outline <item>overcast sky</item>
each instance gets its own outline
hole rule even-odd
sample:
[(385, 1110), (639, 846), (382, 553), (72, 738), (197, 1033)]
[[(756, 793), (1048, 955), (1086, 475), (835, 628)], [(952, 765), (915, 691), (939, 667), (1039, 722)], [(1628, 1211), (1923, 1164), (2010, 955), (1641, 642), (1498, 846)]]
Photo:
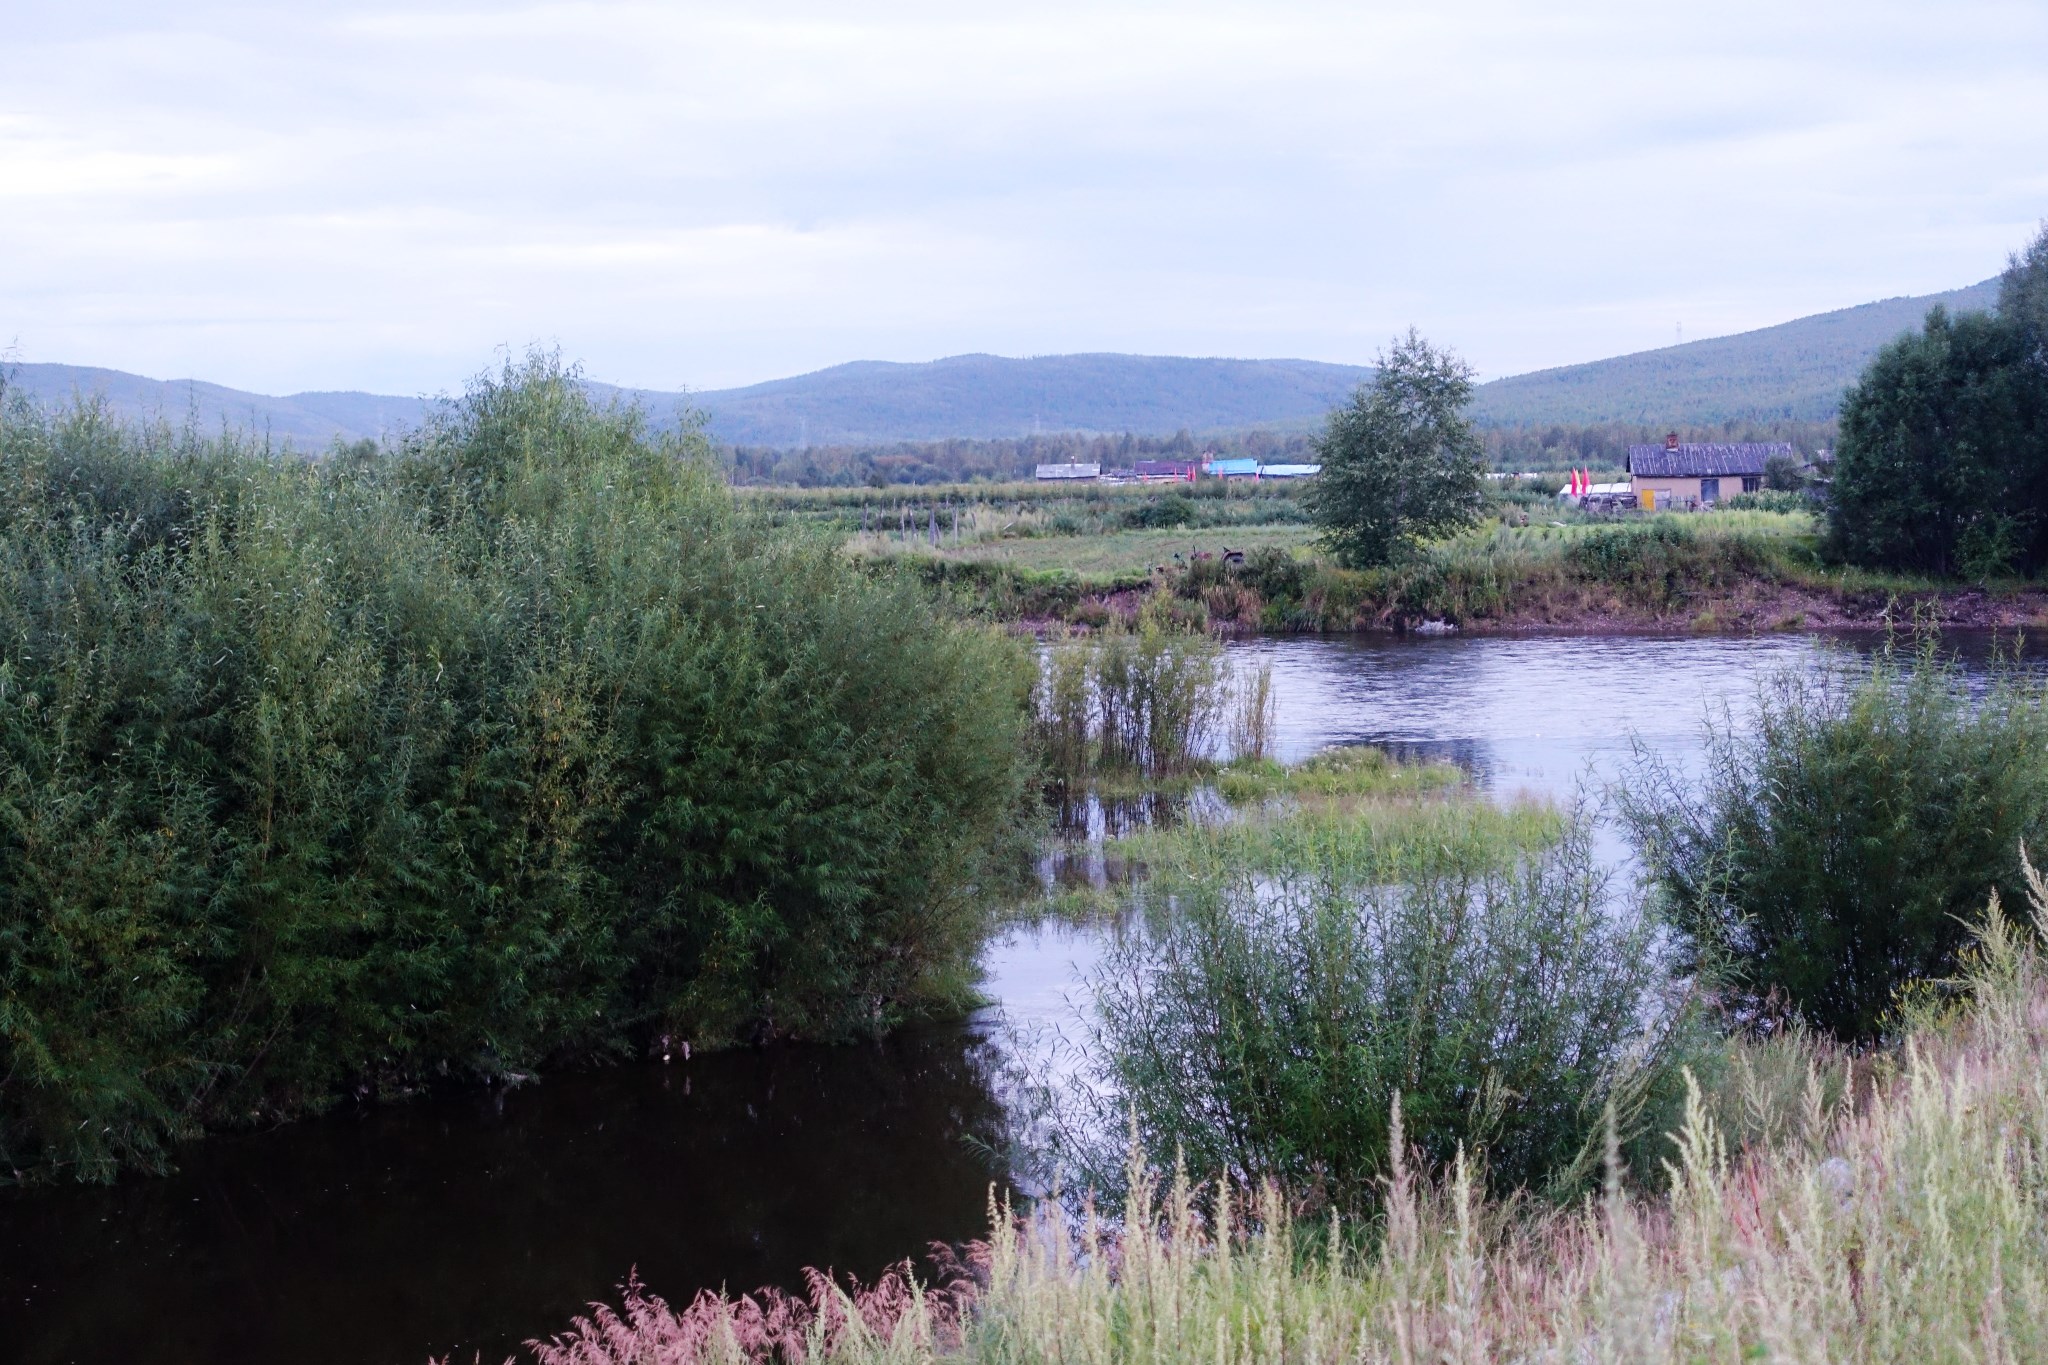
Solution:
[(857, 359), (1097, 351), (1365, 360), (1410, 322), (1496, 376), (1736, 331), (1876, 298), (1956, 287), (1994, 274), (2048, 213), (2048, 5), (1814, 0), (1581, 3), (947, 3), (570, 5), (142, 4), (0, 0), (0, 343), (19, 360), (93, 364), (274, 392), (326, 387), (417, 393), (457, 387), (505, 345), (555, 344), (597, 378), (648, 387), (725, 387)]

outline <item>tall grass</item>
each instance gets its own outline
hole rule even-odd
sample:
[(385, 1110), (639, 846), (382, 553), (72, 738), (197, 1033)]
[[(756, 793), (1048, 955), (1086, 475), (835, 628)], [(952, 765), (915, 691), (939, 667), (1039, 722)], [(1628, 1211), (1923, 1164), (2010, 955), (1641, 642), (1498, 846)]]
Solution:
[(1028, 655), (994, 635), (950, 626), (915, 584), (852, 569), (828, 542), (773, 530), (737, 513), (697, 437), (656, 438), (632, 411), (594, 408), (575, 376), (544, 356), (486, 378), (399, 451), (349, 450), (312, 463), (189, 433), (119, 428), (92, 407), (52, 417), (15, 403), (0, 418), (0, 1171), (91, 1176), (162, 1161), (167, 1143), (204, 1125), (301, 1114), (346, 1093), (400, 1094), (446, 1075), (493, 1078), (553, 1061), (619, 1055), (673, 1034), (711, 1041), (785, 1033), (840, 1037), (962, 1001), (987, 916), (974, 885), (1018, 811)]
[(1208, 635), (1170, 627), (1148, 617), (1131, 629), (1110, 629), (1079, 640), (1059, 642), (1045, 650), (1034, 696), (1035, 734), (1044, 769), (1057, 781), (1074, 790), (1099, 777), (1173, 778), (1207, 766), (1221, 749), (1244, 758), (1264, 758), (1272, 745), (1275, 707), (1270, 669), (1256, 669), (1234, 680), (1228, 672), (1220, 645)]
[(1693, 1091), (1664, 1157), (1664, 1188), (1641, 1191), (1606, 1144), (1604, 1186), (1567, 1210), (1488, 1200), (1468, 1156), (1431, 1171), (1394, 1140), (1383, 1217), (1369, 1224), (1300, 1225), (1279, 1187), (1193, 1189), (1182, 1179), (1161, 1187), (1140, 1169), (1123, 1220), (1073, 1219), (1056, 1200), (1019, 1219), (997, 1209), (989, 1242), (975, 1255), (972, 1299), (910, 1292), (914, 1280), (828, 1306), (847, 1327), (773, 1340), (741, 1331), (749, 1306), (711, 1295), (692, 1308), (698, 1328), (682, 1348), (657, 1354), (676, 1315), (634, 1287), (624, 1321), (606, 1310), (537, 1354), (548, 1365), (616, 1365), (657, 1359), (677, 1365), (766, 1365), (773, 1358), (805, 1364), (1212, 1362), (1216, 1365), (1348, 1365), (1352, 1362), (1566, 1362), (1835, 1361), (1894, 1365), (2039, 1360), (2048, 1349), (2048, 1072), (2048, 969), (2038, 945), (2048, 914), (2037, 882), (2031, 931), (2005, 923), (1994, 906), (1967, 961), (1968, 1008), (1923, 1016), (1881, 1080), (1832, 1103), (1808, 1086), (1801, 1119), (1774, 1142), (1738, 1147), (1715, 1120), (1712, 1096)]

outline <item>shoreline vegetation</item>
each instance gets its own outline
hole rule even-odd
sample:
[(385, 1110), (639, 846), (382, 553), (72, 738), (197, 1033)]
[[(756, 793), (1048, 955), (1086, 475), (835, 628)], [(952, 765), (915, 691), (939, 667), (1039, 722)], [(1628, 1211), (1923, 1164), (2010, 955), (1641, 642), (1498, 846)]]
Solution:
[(1039, 485), (966, 485), (916, 489), (738, 490), (770, 522), (810, 528), (871, 569), (908, 568), (970, 616), (1045, 636), (1135, 622), (1148, 611), (1218, 634), (1374, 632), (1752, 632), (1886, 629), (1919, 620), (1946, 628), (2022, 629), (2048, 623), (2048, 586), (2019, 576), (1970, 581), (1873, 571), (1826, 562), (1820, 518), (1793, 499), (1709, 512), (1603, 516), (1557, 506), (1555, 479), (1503, 480), (1480, 525), (1430, 543), (1393, 565), (1345, 570), (1318, 549), (1298, 488), (1229, 484), (1077, 490)]
[(1024, 1213), (991, 1199), (991, 1235), (921, 1278), (908, 1262), (865, 1289), (814, 1271), (807, 1294), (703, 1292), (680, 1309), (629, 1279), (619, 1309), (602, 1304), (529, 1350), (536, 1365), (952, 1365), (1204, 1360), (1223, 1365), (1343, 1365), (1347, 1362), (1846, 1360), (1900, 1362), (2039, 1359), (2048, 1348), (2048, 1245), (2043, 1152), (2048, 1150), (2048, 1092), (2038, 1060), (2048, 1043), (2048, 887), (2032, 877), (2026, 921), (2011, 920), (1992, 902), (1950, 995), (1922, 1001), (1891, 1049), (1857, 1057), (1793, 1031), (1740, 1044), (1736, 1082), (1715, 1093), (1687, 1074), (1680, 1119), (1653, 1172), (1629, 1169), (1610, 1130), (1600, 1149), (1596, 1187), (1564, 1206), (1490, 1195), (1472, 1152), (1431, 1166), (1410, 1146), (1401, 1103), (1388, 1111), (1390, 1162), (1374, 1215), (1306, 1217), (1276, 1183), (1199, 1182), (1132, 1157), (1119, 1218), (1049, 1200)]
[(632, 409), (599, 408), (557, 359), (539, 354), (486, 376), (399, 447), (347, 449), (310, 463), (238, 439), (116, 425), (91, 405), (52, 416), (16, 401), (0, 415), (0, 1184), (162, 1169), (179, 1141), (449, 1084), (516, 1085), (540, 1070), (756, 1039), (864, 1037), (969, 1005), (992, 899), (1029, 841), (1028, 650), (999, 632), (951, 619), (915, 581), (860, 573), (826, 543), (766, 526), (737, 507), (701, 440), (652, 434)]
[[(1349, 1362), (1844, 1360), (1899, 1362), (2037, 1359), (2048, 1346), (2048, 885), (2023, 853), (2048, 833), (2039, 782), (2048, 691), (2009, 673), (1979, 700), (1927, 639), (1862, 677), (1770, 689), (1763, 738), (1715, 751), (1719, 785), (1701, 801), (1673, 794), (1665, 772), (1632, 789), (1623, 818), (1654, 849), (1643, 898), (1619, 897), (1589, 854), (1584, 812), (1481, 798), (1456, 770), (1345, 747), (1287, 767), (1255, 755), (1172, 765), (1210, 785), (1227, 809), (1114, 837), (1135, 871), (1076, 912), (1122, 916), (1095, 975), (1080, 1043), (1016, 1100), (1037, 1125), (1018, 1145), (1045, 1158), (1025, 1206), (991, 1193), (989, 1237), (861, 1285), (812, 1270), (806, 1292), (705, 1290), (677, 1308), (637, 1281), (527, 1351), (538, 1365), (986, 1365), (1207, 1360), (1223, 1365), (1345, 1365)], [(1829, 955), (1824, 940), (1870, 915), (1925, 924), (1946, 913), (1953, 930), (1879, 974)], [(1982, 766), (1974, 736), (2008, 754), (1987, 801), (2014, 818), (1966, 850), (1946, 848), (1954, 787)], [(1881, 882), (1773, 906), (1776, 882), (1828, 876), (1828, 848), (1892, 850)], [(1833, 1016), (1844, 990), (1884, 1008), (1876, 1033)], [(1791, 970), (1771, 929), (1823, 947)], [(1900, 770), (1913, 777), (1889, 800), (1867, 790)], [(1047, 680), (1099, 666), (1046, 660)], [(1085, 662), (1104, 645), (1052, 645)], [(1201, 659), (1199, 636), (1171, 657)]]

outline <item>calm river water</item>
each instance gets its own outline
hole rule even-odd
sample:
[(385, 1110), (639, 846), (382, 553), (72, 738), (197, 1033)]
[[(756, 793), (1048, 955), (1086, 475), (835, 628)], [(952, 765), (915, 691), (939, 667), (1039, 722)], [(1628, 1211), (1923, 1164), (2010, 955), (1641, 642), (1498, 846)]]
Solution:
[[(795, 1285), (806, 1264), (871, 1276), (892, 1261), (983, 1232), (989, 1185), (1003, 1176), (984, 1153), (1002, 1125), (992, 1066), (1004, 1017), (1029, 1025), (1060, 1022), (1095, 946), (1087, 931), (1053, 927), (1011, 932), (988, 949), (990, 1016), (862, 1047), (782, 1047), (548, 1078), (508, 1094), (466, 1094), (338, 1114), (272, 1132), (215, 1137), (187, 1148), (169, 1178), (0, 1194), (0, 1362), (143, 1361), (167, 1365), (266, 1360), (316, 1365), (504, 1357), (521, 1339), (559, 1329), (590, 1300), (610, 1298), (630, 1270), (672, 1300), (715, 1286)], [(1759, 677), (1865, 651), (1871, 642), (1782, 635), (1758, 639), (1584, 638), (1268, 640), (1232, 646), (1236, 662), (1273, 665), (1282, 757), (1297, 758), (1334, 743), (1367, 742), (1459, 762), (1492, 792), (1567, 795), (1613, 779), (1636, 742), (1680, 764), (1698, 758), (1702, 717), (1725, 706), (1739, 727)], [(1980, 663), (1988, 640), (1951, 640)]]

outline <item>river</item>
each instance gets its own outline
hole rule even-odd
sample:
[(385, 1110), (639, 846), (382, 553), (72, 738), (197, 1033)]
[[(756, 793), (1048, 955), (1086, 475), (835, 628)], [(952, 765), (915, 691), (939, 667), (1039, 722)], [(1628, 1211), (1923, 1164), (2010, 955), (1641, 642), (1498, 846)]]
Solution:
[[(611, 1298), (629, 1271), (674, 1300), (711, 1286), (797, 1285), (802, 1267), (819, 1264), (869, 1277), (892, 1262), (984, 1231), (989, 1187), (1004, 1175), (988, 1154), (1003, 1125), (993, 1066), (1010, 1024), (1058, 1025), (1096, 948), (1090, 931), (1057, 925), (1011, 931), (990, 945), (985, 961), (994, 1009), (959, 1025), (919, 1029), (870, 1046), (780, 1046), (547, 1078), (510, 1092), (466, 1093), (335, 1113), (274, 1131), (215, 1136), (182, 1150), (176, 1174), (100, 1187), (0, 1192), (0, 1360), (28, 1365), (146, 1360), (161, 1365), (270, 1360), (319, 1365), (506, 1357), (522, 1339), (560, 1329), (591, 1300)], [(1232, 646), (1233, 663), (1272, 665), (1281, 757), (1299, 758), (1331, 744), (1364, 742), (1458, 762), (1494, 794), (1592, 795), (1622, 772), (1634, 744), (1682, 766), (1700, 757), (1702, 717), (1723, 714), (1739, 729), (1761, 676), (1866, 652), (1873, 642), (1790, 635), (1759, 638), (1596, 637), (1265, 639)], [(1990, 642), (1952, 638), (1976, 671)], [(1601, 846), (1615, 860), (1627, 851), (1610, 831)]]

